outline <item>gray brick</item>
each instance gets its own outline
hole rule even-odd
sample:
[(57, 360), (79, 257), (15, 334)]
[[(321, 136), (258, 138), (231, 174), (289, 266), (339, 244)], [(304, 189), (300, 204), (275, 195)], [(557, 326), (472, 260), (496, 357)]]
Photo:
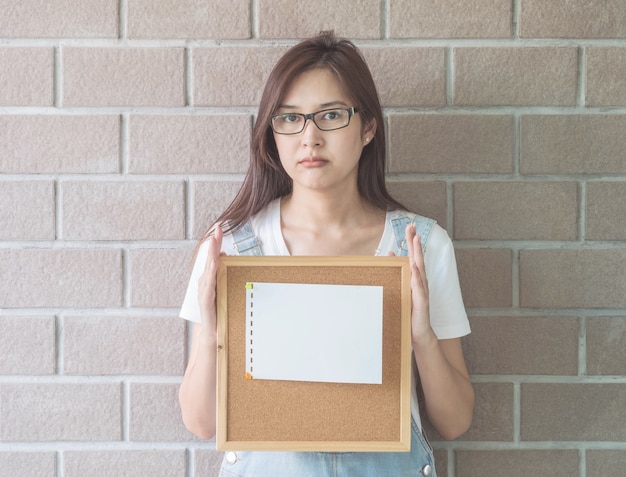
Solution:
[(626, 308), (626, 286), (625, 273), (623, 265), (626, 261), (626, 250), (521, 250), (520, 255), (520, 299), (522, 307), (542, 308)]
[(456, 451), (456, 477), (477, 477), (492, 476), (525, 477), (531, 472), (553, 477), (571, 477), (579, 475), (579, 458), (577, 450), (480, 450), (476, 451)]
[(133, 383), (131, 387), (130, 426), (130, 436), (132, 440), (141, 441), (180, 441), (194, 439), (193, 435), (187, 431), (182, 422), (180, 407), (178, 401), (178, 385), (170, 384)]
[(460, 47), (454, 49), (455, 67), (454, 92), (454, 104), (461, 106), (513, 105), (518, 106), (572, 106), (576, 104), (577, 79), (577, 49), (570, 47), (516, 47), (512, 48), (500, 47), (486, 48)]
[(7, 240), (53, 240), (55, 236), (55, 195), (54, 184), (48, 181), (42, 182), (18, 181), (20, 182), (0, 182), (0, 196), (2, 200), (0, 204), (0, 239)]
[(161, 374), (174, 375), (182, 375), (184, 368), (184, 351), (185, 321), (175, 318), (152, 317), (110, 316), (68, 316), (63, 319), (63, 339), (64, 373), (75, 375)]
[(587, 319), (586, 340), (587, 373), (593, 375), (623, 375), (626, 368), (626, 317), (596, 317)]
[(578, 236), (578, 185), (573, 182), (482, 182), (474, 181), (454, 183), (454, 234), (456, 239), (479, 240), (575, 240)]
[(522, 385), (521, 402), (521, 439), (527, 441), (624, 441), (626, 437), (626, 429), (621, 418), (626, 408), (626, 385), (618, 383), (588, 384), (541, 384), (527, 383)]
[(471, 375), (574, 375), (578, 373), (579, 324), (577, 318), (565, 317), (501, 317), (478, 316), (470, 318), (472, 333), (463, 339), (465, 355)]
[(467, 0), (460, 2), (453, 0), (394, 0), (389, 2), (389, 23), (390, 35), (395, 38), (503, 38), (510, 37), (512, 24), (512, 3), (507, 0)]
[(622, 134), (626, 127), (626, 115), (595, 115), (522, 116), (521, 121), (520, 162), (520, 170), (522, 174), (622, 174), (626, 172), (626, 135)]
[(48, 316), (35, 317), (23, 316), (0, 316), (0, 375), (46, 375), (55, 373), (55, 356), (56, 352), (55, 339), (55, 322), (54, 317)]
[(128, 180), (124, 182), (68, 182), (62, 184), (62, 210), (63, 224), (62, 237), (67, 240), (175, 240), (184, 238), (184, 189), (182, 181), (168, 182), (135, 182)]
[(496, 307), (511, 307), (513, 288), (512, 281), (512, 255), (510, 250), (494, 249), (456, 249), (456, 254), (459, 277), (464, 301), (466, 307), (486, 307), (491, 308)]
[(0, 306), (9, 308), (32, 307), (97, 307), (118, 306), (122, 304), (123, 285), (121, 252), (117, 250), (99, 249), (0, 249), (0, 261), (3, 265), (0, 269)]
[(116, 450), (114, 451), (68, 451), (64, 453), (64, 477), (110, 477), (114, 476), (135, 477), (163, 477), (184, 476), (186, 471), (185, 450)]
[(0, 441), (113, 441), (121, 439), (121, 388), (119, 384), (0, 384), (0, 421), (2, 425), (0, 432)]
[(0, 452), (0, 476), (5, 477), (49, 477), (55, 474), (55, 452), (8, 452)]
[(390, 157), (389, 162), (390, 172), (441, 173), (510, 173), (513, 169), (514, 134), (513, 120), (512, 116), (488, 115), (447, 115), (427, 114), (423, 115), (405, 114), (390, 114), (389, 119)]

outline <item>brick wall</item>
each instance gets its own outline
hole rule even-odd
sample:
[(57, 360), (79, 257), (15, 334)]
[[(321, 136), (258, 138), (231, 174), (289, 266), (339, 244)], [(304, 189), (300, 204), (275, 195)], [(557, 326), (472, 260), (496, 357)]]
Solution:
[(0, 0), (0, 393), (0, 476), (215, 476), (220, 455), (183, 429), (175, 394), (185, 364), (186, 325), (176, 317), (188, 277), (189, 262), (196, 238), (233, 196), (246, 169), (251, 126), (264, 80), (272, 63), (299, 38), (330, 28), (356, 41), (370, 62), (384, 104), (389, 142), (389, 178), (393, 192), (416, 211), (436, 218), (455, 240), (463, 292), (474, 332), (463, 342), (478, 397), (473, 428), (457, 442), (443, 442), (433, 434), (441, 477), (549, 475), (588, 477), (620, 475), (626, 465), (626, 33), (625, 0), (359, 0), (340, 2), (333, 0), (203, 0)]

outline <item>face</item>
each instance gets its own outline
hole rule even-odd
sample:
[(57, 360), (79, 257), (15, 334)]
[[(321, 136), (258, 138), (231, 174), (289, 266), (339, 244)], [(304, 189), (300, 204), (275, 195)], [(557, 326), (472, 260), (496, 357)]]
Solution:
[[(287, 135), (274, 133), (274, 137), (283, 168), (292, 179), (294, 190), (299, 187), (321, 191), (331, 190), (344, 191), (355, 191), (357, 186), (358, 163), (363, 148), (374, 135), (376, 125), (364, 125), (359, 113), (355, 113), (346, 127), (329, 131), (321, 131), (311, 119), (307, 120), (303, 131), (297, 134)], [(348, 108), (356, 106), (343, 91), (336, 79), (327, 69), (315, 69), (301, 74), (292, 84), (275, 114), (295, 113), (308, 114), (331, 108)]]

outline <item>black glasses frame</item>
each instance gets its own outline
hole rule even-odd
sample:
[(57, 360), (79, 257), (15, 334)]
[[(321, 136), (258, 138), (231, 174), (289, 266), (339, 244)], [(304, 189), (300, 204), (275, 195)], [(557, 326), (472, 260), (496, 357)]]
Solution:
[[(307, 120), (312, 120), (316, 127), (322, 131), (330, 131), (344, 128), (348, 126), (353, 115), (359, 112), (359, 108), (355, 107), (351, 107), (349, 108), (330, 108), (307, 114), (299, 113), (291, 113), (275, 114), (270, 117), (270, 125), (272, 129), (276, 134), (287, 135), (293, 135), (301, 133), (305, 129)], [(334, 128), (323, 128), (319, 126), (314, 117), (320, 113), (331, 111), (338, 111), (336, 110), (348, 111), (348, 119), (346, 124), (342, 126)], [(300, 117), (304, 118), (303, 126), (299, 131), (287, 133), (277, 131), (274, 127), (274, 119), (286, 115), (284, 114), (300, 116)]]

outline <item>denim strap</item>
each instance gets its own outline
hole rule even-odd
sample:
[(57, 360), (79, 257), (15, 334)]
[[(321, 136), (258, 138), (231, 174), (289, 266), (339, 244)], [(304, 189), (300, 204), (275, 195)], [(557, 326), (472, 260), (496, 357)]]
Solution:
[(257, 238), (249, 221), (232, 233), (234, 241), (234, 247), (238, 255), (242, 255), (261, 256), (262, 254)]
[(411, 216), (404, 215), (399, 217), (391, 219), (391, 224), (394, 232), (396, 243), (396, 247), (395, 254), (398, 256), (406, 256), (408, 253), (408, 249), (405, 238), (405, 231), (407, 226), (411, 223), (415, 223), (416, 229), (416, 234), (420, 235), (423, 253), (426, 253), (426, 244), (429, 236), (436, 221), (432, 219), (417, 215)]

